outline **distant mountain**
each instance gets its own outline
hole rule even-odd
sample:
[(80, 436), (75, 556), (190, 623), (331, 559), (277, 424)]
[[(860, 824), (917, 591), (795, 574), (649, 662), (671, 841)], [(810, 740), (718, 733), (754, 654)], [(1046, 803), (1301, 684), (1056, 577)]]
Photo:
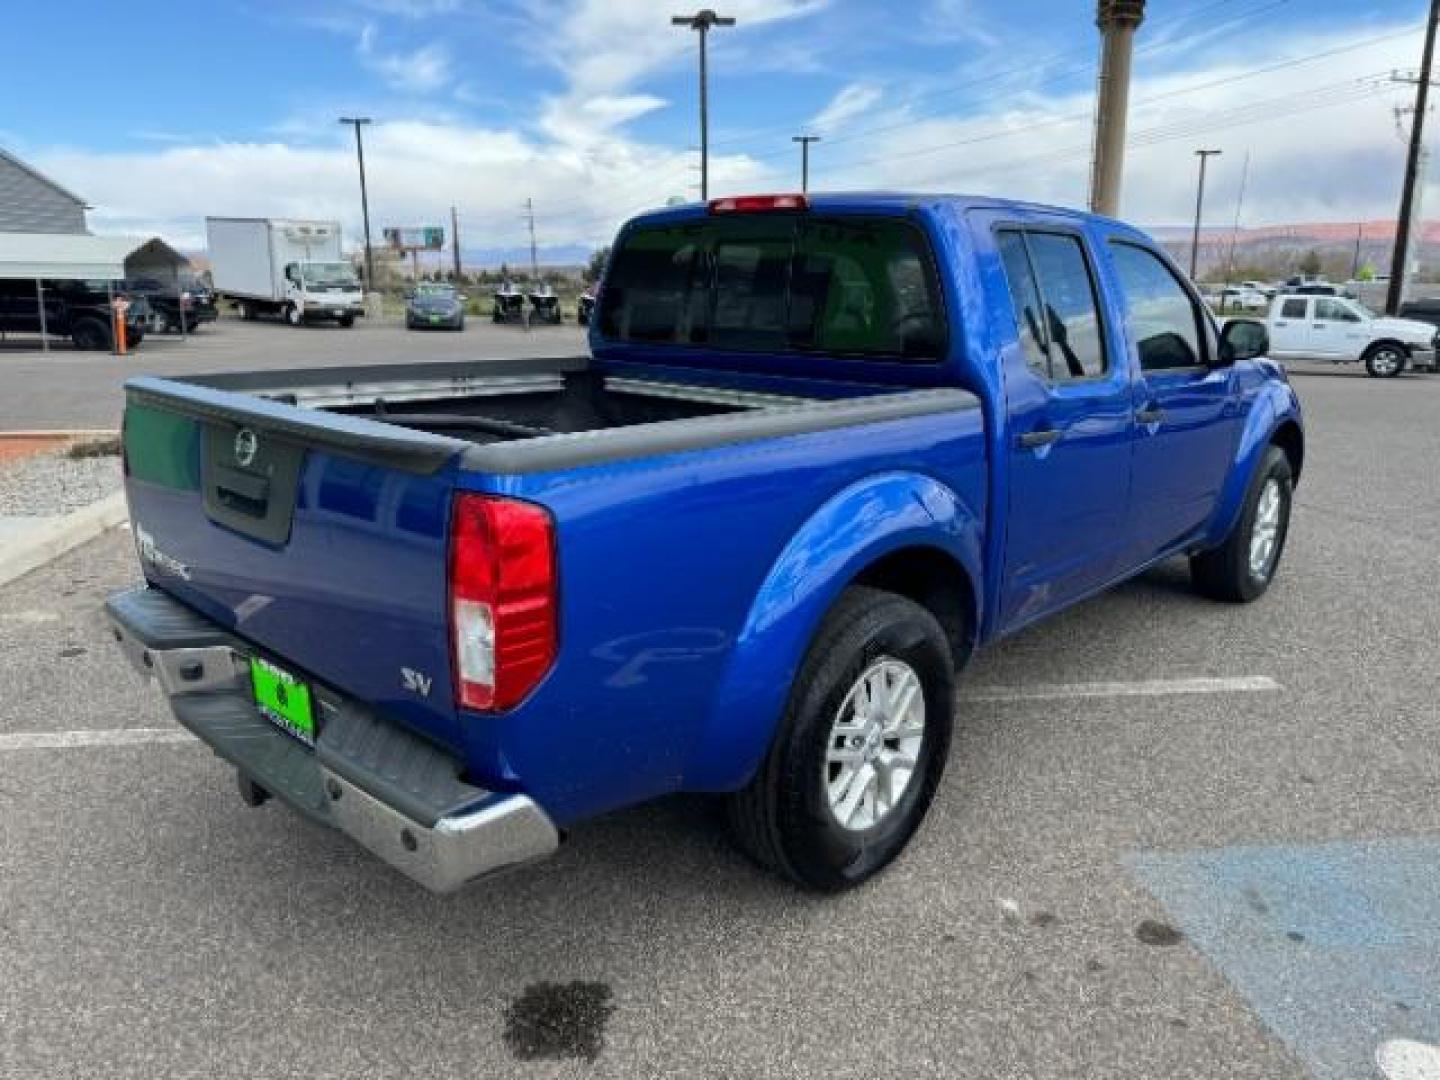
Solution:
[[(1246, 227), (1234, 232), (1227, 226), (1213, 225), (1202, 228), (1200, 236), (1200, 278), (1217, 278), (1232, 261), (1237, 268), (1265, 269), (1276, 275), (1296, 273), (1298, 261), (1312, 251), (1320, 255), (1327, 276), (1341, 280), (1348, 278), (1357, 264), (1388, 273), (1397, 228), (1393, 220), (1373, 220), (1361, 222), (1309, 222)], [(1186, 265), (1190, 254), (1192, 227), (1176, 225), (1151, 226), (1146, 230)], [(1414, 257), (1426, 271), (1440, 263), (1440, 220), (1423, 223)]]

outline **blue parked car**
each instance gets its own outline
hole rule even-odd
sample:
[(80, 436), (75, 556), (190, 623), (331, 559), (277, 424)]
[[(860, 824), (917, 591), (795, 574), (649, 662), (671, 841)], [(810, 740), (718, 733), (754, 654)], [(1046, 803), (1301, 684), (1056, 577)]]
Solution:
[(439, 328), (463, 331), (465, 327), (465, 303), (467, 298), (451, 285), (440, 283), (422, 283), (417, 284), (407, 296), (406, 313), (406, 329)]
[(1190, 282), (1146, 235), (1111, 219), (995, 199), (910, 195), (736, 197), (644, 214), (622, 228), (591, 328), (588, 357), (416, 364), (129, 381), (124, 430), (126, 487), (145, 585), (107, 601), (112, 628), (141, 670), (156, 675), (178, 720), (236, 767), (242, 794), (253, 806), (272, 796), (344, 832), (413, 879), (439, 891), (551, 851), (574, 822), (675, 791), (724, 793), (741, 846), (760, 863), (812, 889), (839, 890), (871, 877), (899, 854), (922, 822), (946, 766), (959, 672), (976, 649), (1176, 555), (1188, 557), (1197, 587), (1222, 601), (1252, 601), (1267, 591), (1281, 559), (1305, 449), (1297, 398), (1267, 352), (1264, 324), (1232, 319), (1220, 331)]

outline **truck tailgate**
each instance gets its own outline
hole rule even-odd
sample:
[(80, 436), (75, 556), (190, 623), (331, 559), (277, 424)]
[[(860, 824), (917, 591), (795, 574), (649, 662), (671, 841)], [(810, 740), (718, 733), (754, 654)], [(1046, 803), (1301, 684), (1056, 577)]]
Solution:
[(124, 438), (127, 492), (134, 535), (146, 578), (256, 647), (257, 654), (364, 703), (442, 743), (458, 749), (461, 743), (453, 701), (446, 611), (447, 531), (453, 482), (454, 440), (328, 414), (308, 415), (264, 400), (157, 380), (139, 379), (128, 383)]

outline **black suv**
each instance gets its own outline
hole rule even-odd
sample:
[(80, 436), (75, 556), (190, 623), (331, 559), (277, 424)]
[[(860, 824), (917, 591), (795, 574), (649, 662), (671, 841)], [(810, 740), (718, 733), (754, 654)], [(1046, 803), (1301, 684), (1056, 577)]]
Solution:
[(1401, 305), (1397, 314), (1402, 318), (1422, 321), (1440, 327), (1440, 298), (1426, 298), (1406, 302)]
[[(69, 337), (78, 349), (96, 350), (113, 348), (112, 322), (106, 282), (77, 280), (61, 281), (48, 280), (43, 282), (45, 329), (49, 335)], [(35, 282), (30, 280), (0, 280), (0, 333), (20, 332), (39, 333), (42, 329)], [(142, 296), (132, 299), (126, 314), (127, 344), (138, 344), (143, 338), (149, 318), (149, 306)], [(123, 290), (115, 289), (115, 296), (123, 295)]]
[(218, 313), (211, 291), (199, 280), (167, 282), (155, 277), (135, 277), (124, 280), (120, 289), (131, 299), (144, 297), (150, 308), (149, 327), (156, 332), (189, 331), (204, 323), (217, 320)]

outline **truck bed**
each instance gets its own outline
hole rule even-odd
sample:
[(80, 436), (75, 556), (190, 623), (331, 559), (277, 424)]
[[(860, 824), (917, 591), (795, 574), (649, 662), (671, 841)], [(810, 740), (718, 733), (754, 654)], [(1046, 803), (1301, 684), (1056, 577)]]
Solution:
[(464, 467), (492, 473), (535, 472), (932, 413), (976, 404), (972, 395), (956, 389), (915, 389), (832, 382), (787, 380), (779, 390), (772, 380), (747, 380), (742, 376), (670, 370), (636, 377), (595, 371), (588, 357), (384, 365), (194, 376), (181, 380), (136, 379), (128, 386), (131, 396), (215, 419), (285, 431), (318, 445), (422, 472), (432, 471), (459, 453)]

